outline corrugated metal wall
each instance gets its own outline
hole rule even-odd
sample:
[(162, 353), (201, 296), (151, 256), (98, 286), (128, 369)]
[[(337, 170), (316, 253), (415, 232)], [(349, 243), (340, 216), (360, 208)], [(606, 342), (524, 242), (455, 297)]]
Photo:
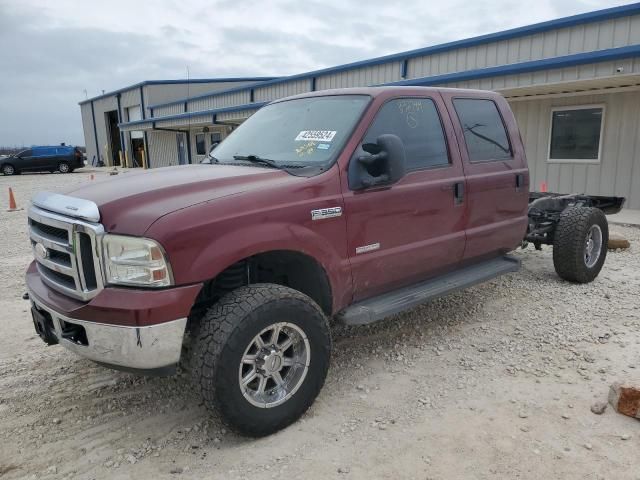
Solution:
[(91, 105), (91, 103), (86, 103), (81, 105), (81, 114), (87, 158), (89, 164), (97, 162), (97, 155), (95, 138), (93, 124)]
[(174, 165), (178, 165), (178, 158), (176, 132), (150, 131), (148, 134), (148, 140), (150, 167), (153, 168)]
[(416, 78), (509, 64), (605, 49), (640, 43), (640, 15), (626, 17), (586, 24), (495, 42), (454, 50), (433, 55), (409, 59), (407, 72), (409, 78)]
[[(630, 92), (541, 99), (513, 102), (511, 104), (522, 134), (531, 174), (531, 189), (538, 190), (542, 181), (547, 181), (549, 191), (568, 193), (582, 193), (608, 195), (627, 195), (626, 208), (640, 209), (640, 90)], [(551, 115), (551, 107), (599, 104), (605, 105), (602, 157), (600, 164), (586, 165), (571, 163), (551, 163), (547, 161), (548, 156)]]
[(173, 84), (169, 84), (147, 85), (143, 87), (145, 92), (145, 102), (147, 106), (151, 106), (166, 102), (170, 102), (215, 91), (233, 88), (255, 83), (255, 82), (214, 82), (190, 83), (188, 86), (185, 79), (185, 83)]
[(467, 88), (493, 90), (498, 90), (506, 88), (548, 84), (567, 81), (586, 80), (614, 76), (618, 67), (624, 67), (624, 74), (640, 73), (640, 57), (621, 60), (582, 65), (562, 68), (543, 70), (537, 72), (512, 75), (498, 76), (489, 78), (442, 84), (441, 86), (456, 88)]
[(232, 106), (245, 104), (250, 102), (250, 90), (243, 90), (245, 91), (231, 92), (232, 93), (192, 100), (188, 104), (188, 111), (192, 112), (218, 108), (222, 108)]
[(372, 66), (361, 67), (334, 73), (324, 75), (316, 77), (316, 90), (365, 86), (376, 85), (401, 80), (401, 62), (396, 61), (386, 63)]
[(105, 112), (117, 110), (117, 101), (115, 97), (108, 97), (94, 101), (94, 106), (96, 126), (98, 137), (98, 145), (100, 150), (99, 157), (106, 165), (110, 164), (110, 147), (108, 137), (108, 130), (106, 122)]

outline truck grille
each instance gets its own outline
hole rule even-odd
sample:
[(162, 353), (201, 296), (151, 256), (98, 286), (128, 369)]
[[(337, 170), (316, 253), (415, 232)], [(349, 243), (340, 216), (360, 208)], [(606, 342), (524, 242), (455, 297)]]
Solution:
[(39, 273), (44, 283), (56, 290), (75, 298), (82, 300), (88, 300), (96, 295), (102, 287), (101, 269), (98, 244), (100, 237), (105, 231), (100, 224), (96, 224), (54, 213), (33, 205), (29, 210), (29, 229), (30, 239)]

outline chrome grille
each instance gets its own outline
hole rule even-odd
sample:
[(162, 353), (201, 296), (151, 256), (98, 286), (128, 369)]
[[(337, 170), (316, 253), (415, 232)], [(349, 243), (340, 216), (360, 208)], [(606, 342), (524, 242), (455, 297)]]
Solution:
[(43, 282), (54, 289), (77, 299), (88, 300), (96, 295), (103, 288), (99, 243), (104, 230), (102, 225), (55, 213), (46, 209), (47, 205), (31, 206), (28, 213), (30, 239), (38, 270)]

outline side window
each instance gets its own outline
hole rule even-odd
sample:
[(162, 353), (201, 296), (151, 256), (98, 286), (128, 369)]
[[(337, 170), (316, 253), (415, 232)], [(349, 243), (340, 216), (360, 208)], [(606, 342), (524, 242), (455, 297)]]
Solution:
[(196, 154), (199, 155), (205, 155), (206, 153), (205, 140), (205, 135), (201, 133), (202, 134), (196, 134), (195, 140), (196, 144)]
[(454, 106), (462, 127), (470, 161), (475, 162), (498, 161), (512, 159), (512, 153), (505, 127), (496, 105), (492, 100), (464, 98), (453, 99)]
[(363, 143), (375, 143), (378, 136), (385, 134), (394, 134), (401, 138), (405, 147), (407, 163), (407, 171), (449, 165), (449, 159), (447, 147), (441, 121), (435, 105), (431, 99), (420, 98), (393, 99), (383, 105), (366, 134)]

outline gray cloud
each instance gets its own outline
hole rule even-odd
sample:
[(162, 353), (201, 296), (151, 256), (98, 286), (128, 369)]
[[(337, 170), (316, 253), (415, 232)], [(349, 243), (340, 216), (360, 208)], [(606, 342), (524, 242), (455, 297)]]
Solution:
[(434, 8), (432, 3), (412, 0), (399, 4), (385, 0), (368, 0), (364, 9), (361, 3), (342, 0), (311, 0), (303, 2), (288, 0), (245, 0), (241, 3), (234, 0), (156, 0), (153, 5), (120, 0), (114, 0), (106, 6), (71, 0), (43, 4), (38, 0), (23, 0), (17, 3), (0, 0), (0, 63), (3, 67), (0, 77), (0, 145), (68, 142), (84, 144), (78, 101), (90, 96), (149, 79), (185, 78), (187, 65), (193, 77), (287, 75), (459, 39), (552, 18), (612, 6), (607, 0), (545, 0), (538, 2), (534, 13), (527, 2), (515, 4), (510, 0), (451, 1)]

